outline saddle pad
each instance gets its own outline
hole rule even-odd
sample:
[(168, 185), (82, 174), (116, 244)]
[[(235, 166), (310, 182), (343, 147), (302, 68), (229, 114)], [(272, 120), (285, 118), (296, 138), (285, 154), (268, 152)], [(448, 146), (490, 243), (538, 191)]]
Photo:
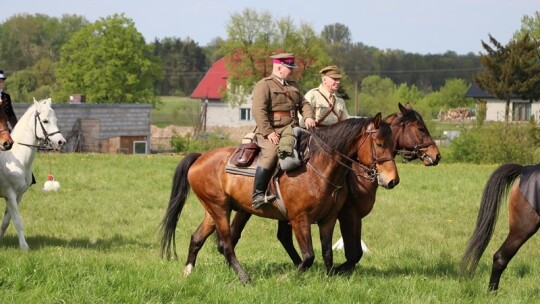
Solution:
[(253, 176), (255, 175), (255, 173), (257, 165), (258, 156), (254, 159), (251, 165), (247, 167), (238, 167), (231, 163), (231, 159), (233, 156), (232, 154), (231, 156), (227, 162), (225, 169), (226, 173), (238, 175)]
[(535, 164), (537, 165), (524, 166), (521, 173), (520, 182), (519, 187), (524, 196), (531, 205), (536, 211), (540, 216), (540, 164)]

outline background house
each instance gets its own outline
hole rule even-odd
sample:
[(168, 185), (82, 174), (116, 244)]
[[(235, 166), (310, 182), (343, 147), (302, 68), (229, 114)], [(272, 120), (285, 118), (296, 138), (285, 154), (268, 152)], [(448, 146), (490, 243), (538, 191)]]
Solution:
[[(149, 153), (151, 134), (150, 122), (152, 105), (148, 104), (101, 104), (69, 103), (53, 104), (52, 106), (56, 114), (60, 131), (67, 141), (64, 151), (71, 152), (90, 152), (111, 153), (144, 154)], [(16, 104), (12, 105), (18, 118), (22, 116), (30, 106), (29, 104)]]
[[(474, 81), (473, 83), (466, 93), (465, 97), (474, 98), (478, 103), (482, 102), (486, 102), (486, 121), (504, 121), (506, 102), (505, 100), (501, 100), (482, 90)], [(536, 101), (532, 102), (527, 100), (516, 98), (511, 100), (509, 112), (510, 114), (509, 121), (528, 121), (532, 115), (536, 121), (540, 121), (540, 102)]]
[(191, 95), (192, 99), (201, 99), (201, 125), (203, 130), (208, 126), (223, 126), (227, 127), (248, 126), (254, 125), (254, 121), (251, 114), (251, 95), (246, 99), (246, 103), (238, 107), (232, 107), (226, 102), (222, 100), (223, 93), (227, 87), (227, 81), (229, 74), (225, 65), (225, 58), (221, 58), (214, 63), (199, 83)]

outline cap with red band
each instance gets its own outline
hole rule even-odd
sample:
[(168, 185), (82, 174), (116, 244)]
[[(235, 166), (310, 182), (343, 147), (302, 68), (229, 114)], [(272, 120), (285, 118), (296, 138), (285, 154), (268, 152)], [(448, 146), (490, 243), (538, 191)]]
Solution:
[(270, 56), (271, 59), (272, 57), (272, 62), (275, 64), (282, 64), (289, 68), (293, 69), (297, 67), (296, 66), (294, 60), (294, 54), (290, 53), (282, 53)]

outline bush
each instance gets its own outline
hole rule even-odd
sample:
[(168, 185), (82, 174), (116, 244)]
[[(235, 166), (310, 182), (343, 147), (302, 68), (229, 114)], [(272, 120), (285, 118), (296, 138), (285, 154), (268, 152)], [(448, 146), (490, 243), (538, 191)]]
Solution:
[(174, 135), (171, 140), (171, 145), (176, 152), (183, 152), (187, 153), (194, 152), (203, 152), (212, 150), (217, 148), (229, 146), (237, 146), (239, 143), (228, 138), (226, 135), (218, 133), (211, 133), (199, 133), (194, 138), (190, 132), (184, 135)]
[(449, 152), (445, 159), (450, 162), (481, 163), (500, 163), (513, 162), (527, 164), (534, 162), (534, 158), (538, 141), (536, 137), (536, 123), (520, 124), (495, 123), (490, 125), (476, 126), (470, 129), (463, 130), (460, 136), (454, 139), (448, 148)]

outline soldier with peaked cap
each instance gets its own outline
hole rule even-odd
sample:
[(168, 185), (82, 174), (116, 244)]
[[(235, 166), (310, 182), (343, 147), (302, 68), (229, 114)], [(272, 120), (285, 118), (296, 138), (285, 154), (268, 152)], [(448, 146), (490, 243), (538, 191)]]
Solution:
[[(312, 89), (305, 94), (305, 99), (310, 103), (317, 125), (330, 125), (349, 118), (349, 115), (346, 108), (344, 99), (336, 94), (340, 86), (342, 75), (338, 67), (331, 65), (320, 70), (321, 78), (322, 83), (316, 88)], [(303, 119), (300, 119), (301, 126), (304, 126)]]
[(298, 115), (299, 111), (306, 118), (304, 123), (307, 128), (315, 127), (315, 123), (310, 105), (304, 98), (296, 82), (290, 79), (292, 72), (296, 67), (293, 53), (282, 53), (271, 56), (273, 64), (272, 75), (264, 78), (257, 82), (252, 92), (252, 112), (257, 126), (256, 135), (257, 142), (261, 149), (261, 154), (259, 158), (255, 174), (252, 204), (253, 208), (259, 208), (264, 204), (272, 201), (275, 197), (265, 197), (267, 187), (278, 159), (277, 150), (282, 131), (289, 125), (298, 125)]

